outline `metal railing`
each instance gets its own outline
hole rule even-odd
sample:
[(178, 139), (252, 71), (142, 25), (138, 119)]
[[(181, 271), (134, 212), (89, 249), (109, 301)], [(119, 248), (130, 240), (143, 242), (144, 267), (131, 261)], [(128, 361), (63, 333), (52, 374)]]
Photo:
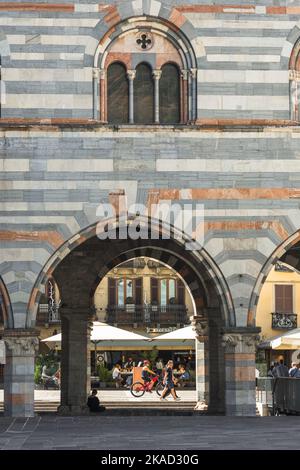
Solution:
[(58, 306), (49, 308), (49, 305), (45, 303), (46, 304), (40, 304), (37, 319), (37, 325), (42, 325), (50, 323), (59, 323), (60, 321), (59, 311)]
[(266, 378), (257, 378), (256, 397), (256, 402), (267, 406), (273, 415), (283, 414), (281, 413), (290, 414), (300, 414), (300, 379), (298, 378), (285, 377), (273, 378), (266, 377)]
[(279, 313), (275, 312), (273, 313), (272, 314), (272, 328), (275, 329), (292, 329), (297, 328), (297, 314), (291, 313)]
[(183, 305), (168, 305), (164, 306), (156, 305), (141, 305), (129, 304), (122, 306), (108, 306), (106, 310), (106, 321), (110, 324), (148, 324), (152, 323), (165, 324), (185, 324), (189, 321), (187, 313), (187, 308)]

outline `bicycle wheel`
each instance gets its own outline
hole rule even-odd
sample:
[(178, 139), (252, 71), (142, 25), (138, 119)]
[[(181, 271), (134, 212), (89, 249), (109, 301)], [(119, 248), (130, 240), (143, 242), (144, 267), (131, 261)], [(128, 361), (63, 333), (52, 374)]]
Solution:
[(133, 383), (130, 389), (131, 393), (134, 397), (139, 397), (143, 396), (145, 392), (144, 385), (140, 382), (137, 382)]
[(157, 394), (159, 395), (157, 396), (161, 396), (162, 392), (164, 389), (165, 388), (162, 382), (158, 382), (155, 389)]

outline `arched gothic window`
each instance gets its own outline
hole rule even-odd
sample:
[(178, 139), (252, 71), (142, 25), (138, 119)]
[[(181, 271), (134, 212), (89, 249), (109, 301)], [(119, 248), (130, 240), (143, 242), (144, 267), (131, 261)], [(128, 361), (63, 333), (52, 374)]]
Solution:
[(150, 124), (154, 122), (154, 88), (153, 84), (152, 71), (149, 65), (145, 63), (140, 63), (136, 68), (136, 73), (134, 81), (134, 122), (138, 124)]
[(163, 20), (146, 17), (135, 21), (123, 20), (101, 39), (95, 54), (95, 67), (93, 71), (93, 116), (105, 123), (120, 124), (171, 124), (196, 122), (197, 116), (197, 63), (195, 53), (192, 46), (182, 32), (177, 28), (171, 28)]
[(160, 101), (159, 112), (160, 124), (175, 124), (180, 122), (180, 78), (178, 69), (176, 65), (170, 63), (162, 66), (162, 72), (161, 77), (159, 81), (159, 93)]
[(108, 111), (108, 122), (115, 124), (123, 124), (128, 123), (128, 112), (129, 108), (128, 93), (128, 82), (126, 74), (126, 69), (122, 63), (116, 62), (108, 66), (107, 79), (107, 89)]

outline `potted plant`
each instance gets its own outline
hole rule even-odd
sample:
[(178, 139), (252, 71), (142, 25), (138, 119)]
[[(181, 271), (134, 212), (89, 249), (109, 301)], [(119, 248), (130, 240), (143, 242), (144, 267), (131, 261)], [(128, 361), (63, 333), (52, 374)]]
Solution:
[(110, 382), (112, 378), (111, 373), (104, 365), (100, 364), (99, 366), (98, 364), (97, 370), (99, 378), (99, 382), (100, 388), (106, 388), (108, 382)]

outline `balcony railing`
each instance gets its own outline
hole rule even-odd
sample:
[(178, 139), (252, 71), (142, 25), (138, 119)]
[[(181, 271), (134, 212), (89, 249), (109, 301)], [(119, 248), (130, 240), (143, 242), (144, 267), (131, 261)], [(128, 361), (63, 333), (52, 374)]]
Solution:
[(278, 313), (274, 312), (276, 313), (272, 313), (272, 328), (275, 329), (292, 329), (297, 328), (297, 314), (291, 313)]
[(48, 304), (40, 304), (37, 319), (37, 325), (41, 326), (42, 325), (53, 323), (59, 323), (60, 321), (58, 306), (54, 308), (52, 305), (50, 309)]
[(108, 306), (106, 310), (106, 321), (110, 324), (148, 324), (154, 323), (167, 325), (186, 324), (188, 321), (187, 309), (185, 305), (168, 305), (164, 306), (156, 305), (141, 305), (130, 304), (122, 306)]

